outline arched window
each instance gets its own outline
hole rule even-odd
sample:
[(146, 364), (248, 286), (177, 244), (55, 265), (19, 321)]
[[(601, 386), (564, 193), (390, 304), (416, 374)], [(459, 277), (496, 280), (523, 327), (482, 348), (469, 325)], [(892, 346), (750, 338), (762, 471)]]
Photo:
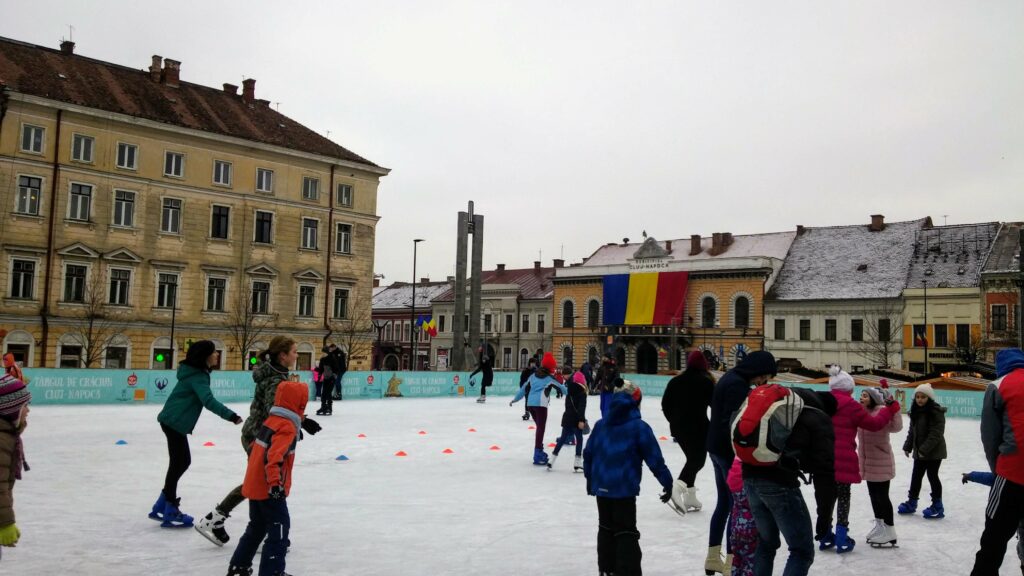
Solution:
[(527, 367), (530, 355), (528, 348), (522, 348), (519, 352), (519, 365), (520, 369), (524, 369)]
[(568, 300), (563, 303), (562, 318), (562, 328), (573, 328), (575, 323), (575, 318), (574, 303), (570, 300)]
[(600, 303), (596, 300), (591, 300), (588, 302), (587, 323), (588, 328), (597, 328), (599, 325)]
[(563, 349), (563, 359), (562, 366), (574, 367), (573, 349), (566, 345)]
[(702, 319), (702, 327), (707, 328), (711, 328), (715, 326), (716, 312), (716, 303), (713, 297), (707, 296), (701, 301)]
[(750, 318), (750, 300), (743, 295), (735, 300), (734, 307), (735, 327), (748, 327)]

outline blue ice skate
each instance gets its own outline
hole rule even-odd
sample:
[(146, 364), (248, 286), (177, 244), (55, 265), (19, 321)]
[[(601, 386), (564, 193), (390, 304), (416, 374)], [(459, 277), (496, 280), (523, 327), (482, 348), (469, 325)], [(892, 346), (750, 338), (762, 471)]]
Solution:
[(828, 534), (824, 535), (816, 536), (815, 539), (819, 541), (819, 550), (823, 551), (833, 549), (836, 545), (836, 534), (829, 530)]
[(929, 507), (923, 510), (923, 516), (927, 519), (940, 519), (944, 518), (944, 508), (941, 500), (933, 500), (932, 505)]
[(900, 504), (897, 511), (900, 515), (912, 514), (916, 513), (918, 502), (918, 498), (910, 498), (905, 502)]
[(548, 462), (548, 455), (541, 449), (535, 449), (533, 461), (533, 465), (546, 465)]
[(848, 526), (839, 525), (836, 527), (835, 542), (836, 552), (839, 554), (847, 553), (853, 550), (856, 543), (853, 538), (849, 537), (848, 532)]
[(159, 496), (148, 515), (149, 518), (156, 521), (163, 521), (163, 512), (165, 508), (166, 498), (162, 490)]
[(163, 516), (162, 528), (181, 528), (192, 527), (194, 520), (192, 516), (182, 513), (179, 508), (180, 502), (180, 497), (172, 501), (166, 500)]

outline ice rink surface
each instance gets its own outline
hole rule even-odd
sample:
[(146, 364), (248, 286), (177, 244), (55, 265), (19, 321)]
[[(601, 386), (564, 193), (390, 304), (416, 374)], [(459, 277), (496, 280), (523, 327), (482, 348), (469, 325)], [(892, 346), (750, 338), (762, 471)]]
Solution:
[[(493, 397), (483, 406), (470, 398), (366, 400), (337, 402), (332, 417), (316, 417), (324, 431), (299, 443), (290, 502), (292, 525), (288, 572), (297, 575), (579, 575), (596, 574), (596, 504), (585, 492), (584, 475), (572, 473), (572, 447), (565, 447), (552, 472), (531, 464), (534, 423), (521, 421), (522, 403), (510, 408), (507, 397)], [(164, 529), (146, 516), (162, 485), (167, 462), (165, 439), (156, 421), (159, 406), (132, 406), (42, 406), (32, 409), (24, 439), (26, 456), (32, 468), (15, 487), (15, 508), (22, 536), (17, 548), (4, 549), (0, 574), (151, 575), (222, 575), (247, 520), (247, 504), (238, 508), (226, 526), (233, 540), (219, 549), (191, 529)], [(811, 573), (831, 576), (901, 574), (963, 575), (969, 572), (982, 530), (988, 487), (960, 484), (960, 472), (986, 469), (976, 420), (948, 420), (946, 433), (950, 457), (941, 467), (947, 518), (940, 520), (896, 516), (900, 549), (873, 550), (862, 541), (873, 521), (865, 484), (854, 486), (850, 528), (859, 546), (850, 554), (817, 553)], [(697, 485), (705, 510), (680, 517), (659, 501), (660, 488), (650, 472), (645, 473), (637, 506), (645, 575), (701, 574), (715, 492), (710, 462), (699, 475)], [(193, 461), (179, 488), (183, 510), (199, 519), (242, 479), (246, 461), (239, 440), (240, 428), (205, 411), (190, 441)], [(891, 495), (896, 504), (905, 498), (912, 463), (899, 452), (904, 436), (893, 436), (898, 468)], [(650, 397), (642, 405), (643, 415), (659, 436), (669, 436), (658, 398)], [(671, 471), (677, 475), (685, 458), (672, 439), (659, 442)], [(562, 412), (562, 400), (552, 400), (546, 443), (555, 441)], [(1001, 574), (1020, 574), (1011, 543)], [(803, 490), (813, 517), (813, 493), (807, 486)], [(592, 423), (598, 415), (596, 397), (588, 412)], [(247, 415), (247, 404), (231, 404), (238, 413)], [(777, 560), (776, 574), (781, 574), (785, 549)], [(927, 505), (928, 487), (926, 480), (920, 509)]]

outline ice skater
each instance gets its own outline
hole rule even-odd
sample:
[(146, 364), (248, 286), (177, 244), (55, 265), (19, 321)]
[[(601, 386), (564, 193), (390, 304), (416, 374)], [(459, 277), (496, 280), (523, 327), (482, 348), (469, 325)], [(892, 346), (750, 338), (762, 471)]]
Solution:
[(942, 502), (942, 485), (939, 476), (939, 470), (943, 459), (947, 458), (947, 450), (944, 435), (946, 409), (937, 402), (933, 388), (930, 384), (922, 384), (915, 389), (914, 400), (909, 413), (910, 424), (903, 450), (906, 456), (914, 458), (911, 482), (907, 501), (899, 505), (897, 513), (904, 515), (916, 513), (923, 478), (927, 474), (931, 490), (932, 505), (924, 509), (922, 513), (925, 519), (944, 519), (944, 508)]
[(698, 511), (703, 507), (696, 494), (697, 490), (694, 486), (697, 474), (706, 464), (707, 457), (708, 413), (711, 403), (715, 382), (708, 368), (707, 360), (700, 351), (694, 350), (687, 357), (686, 370), (669, 380), (662, 399), (662, 410), (670, 425), (671, 434), (684, 452), (686, 462), (674, 484), (670, 504), (680, 515), (690, 511)]
[(224, 419), (237, 425), (242, 423), (241, 417), (218, 401), (210, 390), (210, 372), (219, 362), (219, 353), (212, 341), (202, 340), (191, 344), (177, 371), (177, 382), (157, 418), (167, 440), (169, 462), (163, 488), (149, 515), (151, 519), (161, 521), (161, 528), (193, 527), (193, 517), (180, 511), (180, 499), (177, 494), (177, 484), (190, 465), (191, 459), (187, 436), (192, 433), (204, 407)]
[(619, 378), (619, 372), (615, 360), (612, 355), (611, 351), (607, 351), (598, 370), (596, 380), (596, 385), (600, 395), (600, 412), (602, 418), (606, 416), (616, 382)]
[(300, 431), (309, 391), (305, 383), (287, 380), (278, 384), (272, 408), (256, 434), (256, 440), (249, 457), (242, 492), (249, 501), (250, 520), (231, 558), (227, 576), (248, 576), (252, 574), (252, 563), (261, 541), (263, 545), (258, 576), (285, 576), (285, 560), (289, 545), (290, 517), (286, 499), (289, 495), (296, 447), (302, 436)]
[[(889, 435), (899, 432), (903, 429), (903, 418), (899, 410), (892, 414), (888, 425), (878, 431), (871, 431), (861, 428), (858, 433), (858, 452), (861, 476), (866, 481), (875, 521), (875, 525), (865, 538), (871, 547), (895, 547), (898, 541), (894, 525), (893, 507), (889, 494), (890, 482), (895, 476), (895, 460)], [(878, 388), (867, 388), (861, 393), (860, 402), (873, 416), (881, 413), (886, 405), (893, 400), (887, 381), (883, 377)]]
[(574, 439), (575, 447), (574, 472), (583, 472), (582, 458), (583, 440), (583, 432), (587, 424), (586, 419), (586, 410), (588, 391), (584, 374), (580, 372), (575, 372), (567, 385), (567, 392), (564, 411), (561, 422), (562, 430), (547, 466), (551, 469), (562, 447)]
[[(535, 373), (537, 365), (537, 361), (535, 358), (531, 357), (528, 362), (527, 366), (520, 374), (519, 386), (521, 390), (528, 384), (529, 377)], [(522, 418), (525, 422), (530, 419), (528, 407), (525, 403), (524, 406), (524, 413)], [(527, 387), (524, 395), (529, 396), (529, 388)]]
[(478, 363), (477, 367), (470, 375), (471, 380), (477, 373), (482, 373), (482, 380), (480, 390), (480, 395), (476, 402), (481, 403), (486, 403), (486, 393), (487, 387), (491, 386), (493, 381), (493, 361), (481, 345), (477, 350), (478, 354)]
[(20, 532), (15, 522), (13, 490), (16, 481), (22, 479), (22, 471), (30, 470), (24, 457), (24, 451), (21, 436), (27, 425), (27, 419), (31, 394), (25, 383), (7, 373), (2, 373), (0, 377), (0, 547), (14, 547), (20, 538)]
[(526, 404), (536, 426), (533, 464), (542, 466), (548, 464), (548, 457), (544, 450), (543, 442), (548, 412), (549, 396), (549, 387), (553, 387), (559, 390), (564, 394), (566, 390), (564, 385), (557, 382), (552, 375), (557, 368), (557, 364), (552, 354), (548, 352), (543, 355), (541, 365), (533, 375), (529, 377), (527, 384), (518, 391), (514, 399), (510, 402), (510, 406), (519, 401), (528, 392)]
[(742, 466), (742, 461), (736, 457), (726, 479), (732, 495), (733, 506), (729, 518), (727, 533), (728, 542), (733, 554), (733, 559), (731, 567), (731, 576), (753, 576), (753, 566), (758, 540), (757, 528), (749, 502), (743, 487)]

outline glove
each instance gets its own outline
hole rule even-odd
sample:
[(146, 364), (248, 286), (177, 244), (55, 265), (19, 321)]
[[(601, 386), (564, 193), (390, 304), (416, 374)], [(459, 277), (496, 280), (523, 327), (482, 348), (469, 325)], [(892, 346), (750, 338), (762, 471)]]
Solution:
[(242, 424), (243, 420), (239, 415), (235, 414), (230, 418), (230, 420), (233, 424), (237, 425)]
[(285, 492), (283, 487), (279, 485), (276, 485), (271, 487), (268, 494), (271, 500), (281, 500), (285, 498)]
[(671, 497), (671, 487), (665, 487), (661, 495), (660, 496), (660, 500), (664, 503), (668, 503)]
[(969, 473), (963, 473), (962, 476), (962, 482), (963, 484), (967, 484), (969, 481)]
[(513, 400), (514, 401), (510, 401), (509, 404), (510, 407), (514, 405), (515, 401)]
[(891, 398), (887, 402), (888, 407), (893, 414), (901, 412), (901, 408), (900, 403)]
[(892, 393), (887, 387), (879, 388), (879, 390), (882, 397), (884, 404), (888, 405), (894, 401)]
[(904, 451), (905, 456), (909, 458), (911, 456), (911, 452), (909, 451)]
[(15, 524), (13, 523), (0, 529), (0, 546), (12, 547), (16, 545), (20, 537), (20, 532)]
[(308, 417), (304, 418), (301, 424), (301, 428), (310, 435), (314, 435), (318, 432), (323, 428), (314, 420)]

